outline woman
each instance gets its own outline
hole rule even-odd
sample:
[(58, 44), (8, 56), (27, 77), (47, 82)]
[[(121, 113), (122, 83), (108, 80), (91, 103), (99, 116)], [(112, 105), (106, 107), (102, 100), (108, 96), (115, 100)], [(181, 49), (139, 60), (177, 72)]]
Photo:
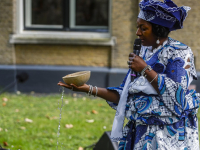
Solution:
[[(114, 141), (120, 141), (119, 146), (119, 150), (140, 150), (144, 149), (153, 150), (157, 149), (176, 150), (178, 149), (183, 150), (198, 150), (199, 148), (197, 111), (199, 106), (200, 95), (193, 90), (188, 91), (188, 87), (194, 78), (195, 80), (197, 77), (194, 65), (194, 59), (193, 54), (190, 48), (184, 44), (169, 37), (168, 36), (169, 32), (181, 28), (183, 23), (187, 15), (187, 11), (191, 8), (185, 6), (181, 7), (177, 7), (171, 0), (166, 0), (164, 3), (157, 0), (142, 0), (139, 5), (141, 10), (138, 16), (137, 23), (137, 30), (136, 35), (141, 39), (142, 45), (139, 57), (133, 53), (129, 54), (128, 64), (130, 68), (122, 84), (118, 87), (110, 87), (106, 89), (84, 84), (83, 86), (78, 87), (74, 85), (67, 85), (61, 82), (57, 84), (76, 91), (88, 92), (87, 93), (98, 96), (106, 100), (111, 107), (116, 109), (116, 113), (111, 134), (111, 139)], [(139, 75), (132, 83), (130, 80), (130, 76), (131, 69)], [(128, 122), (123, 129), (124, 117), (128, 118)]]

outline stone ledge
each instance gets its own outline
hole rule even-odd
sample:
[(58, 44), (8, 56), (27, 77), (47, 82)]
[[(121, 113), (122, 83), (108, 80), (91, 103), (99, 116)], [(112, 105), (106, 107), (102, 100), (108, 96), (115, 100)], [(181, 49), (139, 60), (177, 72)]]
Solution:
[(110, 37), (108, 33), (72, 33), (46, 32), (40, 33), (42, 32), (27, 32), (29, 33), (16, 34), (10, 35), (9, 43), (10, 42), (12, 44), (59, 44), (78, 45), (89, 45), (108, 46), (114, 46), (116, 43), (116, 38), (114, 37)]

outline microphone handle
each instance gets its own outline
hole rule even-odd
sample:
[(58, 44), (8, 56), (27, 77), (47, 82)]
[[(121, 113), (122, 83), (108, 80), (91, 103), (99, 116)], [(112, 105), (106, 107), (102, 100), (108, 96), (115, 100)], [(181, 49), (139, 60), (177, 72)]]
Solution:
[(138, 56), (139, 56), (140, 50), (135, 50), (134, 53)]
[(136, 77), (136, 73), (132, 70), (131, 71), (131, 82), (133, 82)]

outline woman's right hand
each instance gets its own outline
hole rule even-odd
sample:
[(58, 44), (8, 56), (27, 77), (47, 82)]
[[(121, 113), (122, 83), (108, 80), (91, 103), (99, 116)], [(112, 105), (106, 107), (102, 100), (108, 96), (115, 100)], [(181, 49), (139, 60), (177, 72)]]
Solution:
[(129, 61), (128, 62), (129, 68), (136, 72), (139, 72), (140, 73), (147, 65), (145, 61), (139, 56), (135, 55), (137, 54), (131, 53), (129, 55)]
[(89, 90), (89, 85), (85, 84), (81, 86), (77, 86), (73, 84), (71, 84), (69, 85), (64, 83), (60, 81), (59, 82), (57, 85), (67, 88), (74, 91), (82, 92), (86, 92), (86, 94)]

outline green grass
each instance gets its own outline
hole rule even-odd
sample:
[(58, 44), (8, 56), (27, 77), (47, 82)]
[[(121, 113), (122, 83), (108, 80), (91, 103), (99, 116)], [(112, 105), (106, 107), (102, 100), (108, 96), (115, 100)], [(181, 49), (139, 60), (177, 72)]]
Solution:
[[(0, 98), (2, 105), (0, 105), (0, 145), (6, 149), (15, 150), (74, 150), (78, 150), (79, 147), (85, 147), (97, 142), (105, 131), (110, 131), (112, 127), (112, 124), (115, 113), (115, 111), (109, 107), (107, 103), (103, 100), (98, 98), (88, 97), (84, 94), (75, 96), (68, 95), (64, 95), (62, 113), (61, 126), (59, 139), (57, 135), (59, 122), (60, 110), (58, 109), (61, 105), (61, 94), (56, 95), (52, 95), (20, 94), (21, 95), (6, 93), (1, 95), (0, 94)], [(72, 124), (73, 128), (68, 129), (64, 126), (67, 124)], [(26, 118), (30, 119), (34, 122), (30, 123), (25, 121)], [(94, 121), (93, 123), (89, 123), (85, 120), (90, 120), (93, 119)], [(97, 114), (92, 113), (92, 109), (98, 112)], [(9, 146), (4, 146), (5, 141)], [(200, 118), (200, 111), (198, 114), (198, 118)], [(6, 97), (8, 101), (3, 100)], [(58, 147), (57, 146), (57, 141), (59, 142)]]
[[(107, 103), (104, 100), (96, 98), (95, 99), (91, 97), (91, 99), (84, 94), (76, 96), (65, 95), (63, 100), (64, 104), (62, 110), (61, 117), (62, 115), (61, 121), (60, 136), (57, 135), (59, 122), (60, 110), (58, 109), (61, 105), (61, 94), (55, 95), (43, 95), (19, 94), (21, 95), (7, 93), (0, 95), (0, 99), (2, 103), (0, 110), (0, 145), (5, 148), (12, 150), (57, 150), (57, 141), (59, 142), (58, 146), (58, 150), (78, 150), (79, 147), (85, 147), (97, 142), (102, 135), (106, 131), (110, 131), (112, 127), (112, 124), (115, 113), (115, 111), (109, 107)], [(67, 124), (72, 124), (73, 128), (68, 129), (64, 126)], [(25, 121), (26, 118), (30, 119), (34, 122), (30, 123)], [(87, 120), (93, 120), (95, 121), (92, 123), (88, 123)], [(9, 100), (7, 102), (3, 101), (3, 98), (7, 98)], [(92, 109), (99, 113), (92, 113)], [(5, 142), (9, 145), (4, 147)]]

